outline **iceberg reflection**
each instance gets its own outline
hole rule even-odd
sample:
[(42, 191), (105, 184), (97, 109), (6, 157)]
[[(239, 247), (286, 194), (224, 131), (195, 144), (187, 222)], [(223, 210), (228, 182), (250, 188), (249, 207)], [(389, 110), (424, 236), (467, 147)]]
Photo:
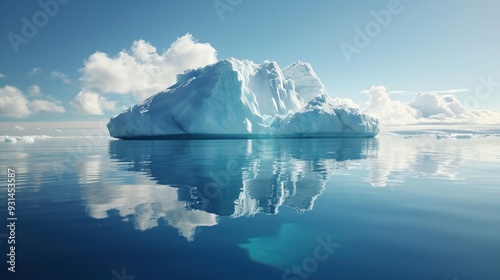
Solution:
[[(163, 218), (189, 240), (193, 240), (196, 226), (211, 226), (217, 223), (215, 217), (220, 216), (236, 217), (251, 216), (259, 213), (276, 214), (281, 206), (291, 207), (300, 212), (312, 210), (314, 202), (324, 189), (326, 183), (332, 175), (355, 165), (357, 161), (370, 157), (377, 157), (378, 139), (270, 139), (254, 140), (161, 141), (111, 141), (109, 145), (110, 158), (117, 163), (122, 170), (139, 172), (147, 176), (140, 176), (145, 182), (132, 182), (127, 185), (109, 187), (105, 184), (91, 194), (87, 193), (89, 213), (96, 218), (104, 218), (106, 211), (118, 208), (122, 217), (132, 215), (136, 223), (136, 228), (142, 230), (156, 226), (158, 218)], [(110, 191), (113, 195), (104, 195)]]
[(497, 162), (500, 155), (498, 149), (492, 150), (491, 141), (498, 141), (499, 137), (476, 137), (472, 139), (440, 139), (428, 142), (426, 136), (415, 136), (410, 138), (397, 135), (383, 135), (378, 139), (292, 139), (173, 141), (164, 140), (152, 141), (110, 141), (108, 151), (111, 163), (107, 160), (105, 155), (89, 155), (79, 166), (78, 174), (88, 212), (91, 217), (101, 219), (108, 217), (111, 209), (117, 211), (120, 216), (132, 220), (137, 230), (146, 230), (157, 226), (160, 218), (175, 228), (188, 240), (193, 240), (198, 226), (216, 226), (219, 215), (233, 218), (252, 216), (259, 213), (277, 214), (282, 207), (290, 207), (300, 212), (312, 210), (316, 199), (320, 196), (333, 174), (350, 174), (355, 168), (362, 171), (353, 180), (365, 181), (366, 185), (392, 188), (402, 186), (408, 179), (425, 177), (444, 180), (462, 181), (468, 162), (480, 161)]

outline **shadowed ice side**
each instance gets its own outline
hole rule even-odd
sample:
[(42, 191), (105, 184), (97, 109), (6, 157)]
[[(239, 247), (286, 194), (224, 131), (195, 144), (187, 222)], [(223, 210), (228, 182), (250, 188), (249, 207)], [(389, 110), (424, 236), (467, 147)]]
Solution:
[[(277, 214), (280, 207), (291, 207), (300, 212), (312, 210), (315, 201), (323, 191), (327, 182), (333, 174), (356, 164), (357, 160), (377, 157), (378, 139), (289, 139), (178, 141), (173, 140), (143, 141), (111, 141), (109, 145), (110, 158), (119, 164), (120, 169), (141, 173), (157, 184), (152, 185), (142, 184), (144, 189), (134, 191), (132, 186), (130, 191), (116, 190), (116, 194), (111, 195), (108, 190), (101, 188), (86, 193), (87, 204), (90, 214), (100, 219), (107, 211), (119, 207), (126, 216), (132, 215), (138, 229), (143, 230), (157, 226), (159, 218), (163, 218), (188, 240), (193, 240), (197, 226), (212, 226), (217, 224), (216, 216), (226, 216), (234, 218), (250, 216), (260, 213)], [(126, 197), (129, 192), (138, 196), (149, 194), (151, 200)], [(123, 206), (105, 199), (110, 196), (116, 201), (129, 201), (131, 205)], [(139, 209), (134, 213), (126, 209)]]

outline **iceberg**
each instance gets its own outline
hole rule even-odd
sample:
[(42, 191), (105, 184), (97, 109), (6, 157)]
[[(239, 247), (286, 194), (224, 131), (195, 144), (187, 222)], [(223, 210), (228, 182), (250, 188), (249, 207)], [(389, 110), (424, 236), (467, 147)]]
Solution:
[(375, 137), (379, 131), (378, 120), (344, 104), (338, 99), (330, 97), (309, 63), (299, 61), (281, 70), (276, 62), (266, 61), (260, 65), (251, 61), (229, 58), (201, 68), (188, 70), (178, 75), (176, 83), (165, 90), (152, 96), (140, 103), (111, 118), (107, 126), (111, 136), (120, 139), (218, 138), (289, 138), (312, 137)]

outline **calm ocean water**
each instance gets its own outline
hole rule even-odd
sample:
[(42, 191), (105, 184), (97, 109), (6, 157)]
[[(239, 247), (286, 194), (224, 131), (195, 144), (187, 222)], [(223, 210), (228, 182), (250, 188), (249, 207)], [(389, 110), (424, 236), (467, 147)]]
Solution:
[[(500, 136), (478, 135), (465, 139), (437, 139), (434, 135), (382, 134), (376, 139), (215, 140), (187, 141), (120, 141), (107, 138), (60, 138), (38, 139), (33, 143), (0, 143), (1, 182), (0, 187), (0, 243), (1, 279), (113, 279), (117, 280), (178, 279), (346, 279), (422, 279), (431, 280), (500, 279)], [(15, 202), (15, 274), (8, 271), (9, 245), (7, 168), (15, 170), (16, 187)]]

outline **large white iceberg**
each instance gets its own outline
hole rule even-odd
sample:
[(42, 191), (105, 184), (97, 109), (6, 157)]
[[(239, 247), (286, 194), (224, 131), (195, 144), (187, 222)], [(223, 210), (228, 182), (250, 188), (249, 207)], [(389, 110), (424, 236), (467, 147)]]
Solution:
[(262, 65), (249, 61), (230, 58), (198, 69), (189, 70), (177, 76), (177, 83), (157, 94), (113, 117), (107, 125), (111, 136), (122, 139), (191, 137), (196, 138), (243, 138), (266, 137), (374, 137), (379, 131), (378, 119), (363, 114), (356, 108), (351, 108), (329, 96), (320, 80), (309, 64), (304, 62), (297, 62), (282, 70), (276, 62), (265, 61)]

